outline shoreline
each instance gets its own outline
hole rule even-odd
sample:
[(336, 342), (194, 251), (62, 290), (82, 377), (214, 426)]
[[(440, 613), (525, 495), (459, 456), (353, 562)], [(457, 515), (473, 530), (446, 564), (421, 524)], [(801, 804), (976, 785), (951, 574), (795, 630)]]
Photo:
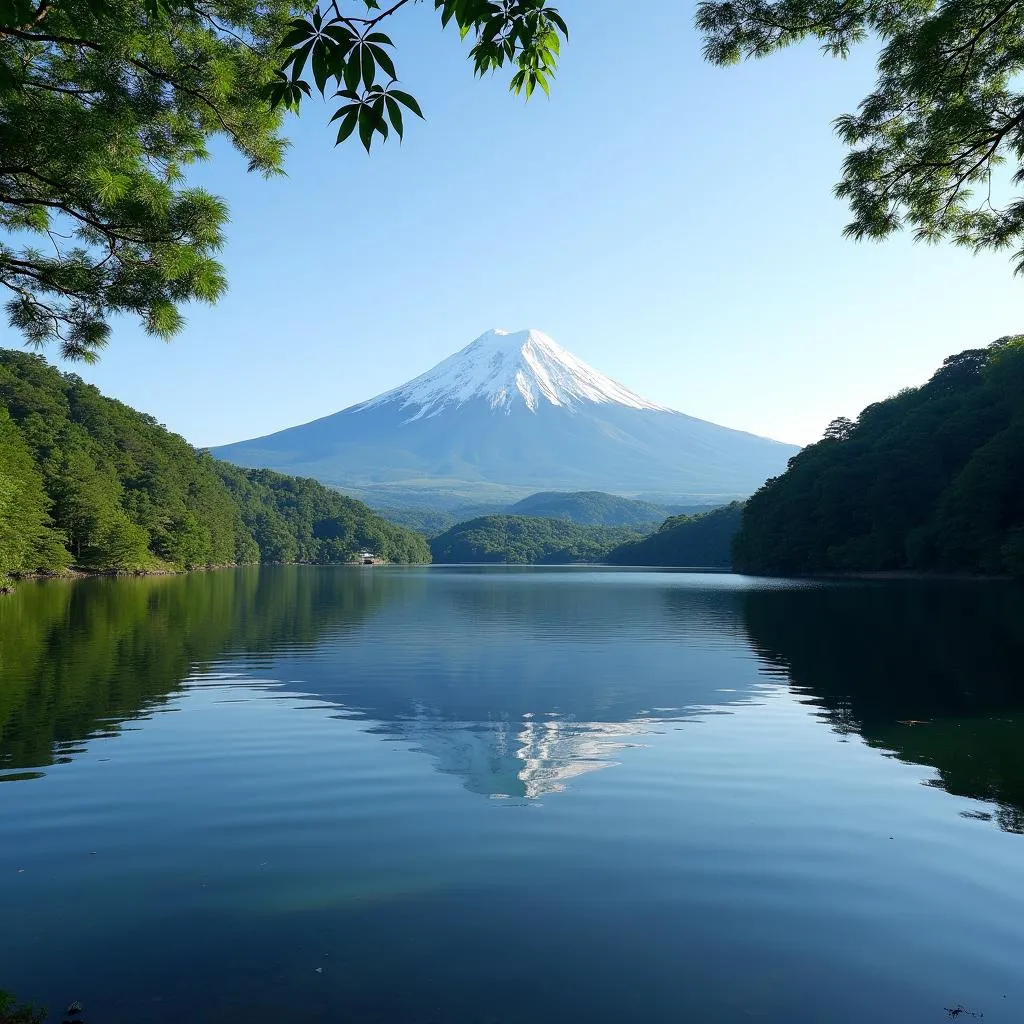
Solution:
[[(801, 573), (746, 572), (735, 568), (659, 565), (643, 565), (633, 566), (601, 562), (580, 562), (576, 563), (562, 563), (560, 567), (601, 568), (624, 570), (650, 570), (743, 575), (756, 579), (789, 579), (803, 581), (952, 582), (1022, 583), (1021, 578), (1003, 574), (936, 572), (912, 570), (896, 570)], [(19, 583), (43, 581), (73, 581), (91, 578), (134, 578), (175, 576), (235, 569), (286, 566), (378, 568), (401, 564), (380, 561), (369, 565), (357, 560), (342, 562), (319, 563), (307, 562), (237, 563), (179, 569), (165, 567), (133, 570), (72, 568), (58, 574), (36, 573), (13, 576), (0, 575), (0, 597), (12, 594)], [(554, 564), (532, 563), (464, 562), (460, 563), (400, 563), (412, 566), (484, 567), (555, 568)]]
[(810, 573), (800, 574), (743, 573), (740, 574), (764, 578), (769, 577), (808, 580), (853, 580), (876, 581), (918, 581), (971, 582), (1020, 582), (1019, 578), (1010, 575), (1002, 574), (959, 572), (932, 572), (917, 570), (878, 570), (874, 571), (859, 571)]
[(220, 565), (200, 566), (179, 569), (164, 567), (148, 569), (93, 569), (71, 568), (59, 573), (31, 573), (12, 575), (0, 574), (0, 596), (12, 593), (20, 583), (40, 581), (71, 581), (94, 578), (140, 578), (174, 576), (238, 569), (285, 566), (376, 568), (402, 564), (421, 566), (432, 563), (394, 563), (380, 560), (369, 565), (357, 559), (343, 562), (278, 562), (228, 563)]

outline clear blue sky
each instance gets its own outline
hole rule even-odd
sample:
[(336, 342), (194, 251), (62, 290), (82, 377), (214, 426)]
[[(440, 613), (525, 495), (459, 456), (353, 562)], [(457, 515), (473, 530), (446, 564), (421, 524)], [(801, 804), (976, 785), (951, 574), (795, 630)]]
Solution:
[(1020, 330), (1024, 284), (1013, 278), (1008, 257), (913, 245), (909, 238), (861, 246), (841, 238), (848, 211), (832, 195), (843, 153), (830, 128), (833, 118), (853, 109), (872, 81), (871, 53), (863, 51), (844, 63), (822, 57), (812, 45), (734, 69), (703, 64), (691, 4), (660, 0), (624, 7), (620, 0), (562, 0), (572, 34), (552, 96), (524, 103), (507, 93), (505, 79), (475, 81), (456, 32), (440, 33), (431, 3), (419, 4), (391, 23), (403, 83), (420, 98), (429, 121), (410, 124), (403, 146), (388, 144), (368, 158), (357, 145), (333, 149), (327, 107), (314, 102), (286, 126), (293, 141), (286, 178), (269, 182), (245, 172), (244, 162), (225, 147), (196, 177), (230, 202), (232, 222), (224, 258), (232, 287), (217, 308), (191, 307), (187, 330), (167, 346), (123, 320), (99, 366), (75, 369), (87, 379), (203, 446), (244, 439), (339, 410), (413, 377), (492, 327), (542, 329), (580, 357), (655, 401), (716, 422), (797, 443), (815, 440), (829, 420), (925, 379), (946, 355)]

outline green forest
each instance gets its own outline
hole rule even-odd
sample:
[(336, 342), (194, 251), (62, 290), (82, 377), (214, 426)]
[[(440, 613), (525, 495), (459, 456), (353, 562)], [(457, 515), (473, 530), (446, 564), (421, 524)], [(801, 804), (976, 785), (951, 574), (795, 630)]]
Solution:
[(432, 540), (429, 544), (433, 561), (445, 563), (554, 564), (602, 562), (613, 548), (628, 540), (638, 539), (641, 534), (631, 527), (584, 526), (566, 520), (506, 515), (490, 515), (458, 524)]
[(510, 506), (507, 511), (511, 514), (551, 518), (566, 519), (582, 525), (633, 526), (649, 526), (662, 522), (674, 509), (650, 502), (598, 491), (564, 492), (549, 492), (536, 493)]
[(681, 515), (668, 518), (656, 532), (647, 537), (622, 544), (609, 552), (606, 561), (612, 564), (643, 566), (730, 568), (732, 564), (732, 545), (741, 521), (743, 503), (735, 502), (721, 508), (695, 515)]
[(389, 561), (427, 561), (430, 555), (423, 537), (378, 518), (369, 508), (309, 480), (299, 480), (261, 471), (243, 471), (216, 461), (157, 423), (155, 419), (105, 396), (75, 375), (60, 373), (39, 356), (0, 349), (0, 578), (69, 571), (150, 572), (273, 561), (345, 562), (365, 546)]
[(738, 571), (789, 574), (861, 571), (929, 571), (1024, 575), (1024, 336), (1013, 336), (949, 357), (926, 384), (865, 408), (856, 421), (834, 420), (823, 439), (795, 455), (784, 474), (767, 482), (746, 504), (734, 549), (734, 564)]
[(389, 562), (418, 563), (431, 561), (426, 538), (420, 534), (387, 521), (359, 502), (308, 478), (297, 478), (264, 469), (246, 470), (214, 459), (215, 469), (227, 490), (239, 507), (243, 521), (258, 545), (262, 562), (281, 563), (293, 562), (325, 564), (349, 561), (358, 551), (368, 551)]

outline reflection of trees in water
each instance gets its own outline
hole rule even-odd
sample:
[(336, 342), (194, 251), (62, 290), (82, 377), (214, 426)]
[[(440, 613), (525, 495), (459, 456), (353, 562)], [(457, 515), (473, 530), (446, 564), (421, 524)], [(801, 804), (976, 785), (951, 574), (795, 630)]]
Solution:
[[(267, 670), (301, 677), (301, 691), (363, 714), (379, 733), (408, 742), (433, 757), (438, 770), (460, 775), (472, 791), (525, 797), (559, 789), (570, 776), (608, 764), (624, 740), (659, 720), (691, 717), (702, 708), (745, 700), (755, 679), (749, 672), (725, 694), (720, 680), (693, 666), (693, 651), (741, 635), (739, 595), (665, 579), (665, 587), (555, 574), (547, 579), (510, 574), (368, 572), (327, 567), (281, 567), (164, 577), (26, 585), (0, 607), (0, 768), (36, 767), (71, 755), (80, 741), (150, 711), (198, 672), (241, 655), (240, 672)], [(344, 642), (343, 633), (360, 626), (356, 642)]]
[[(277, 668), (294, 654), (303, 692), (361, 713), (379, 734), (408, 743), (432, 757), (437, 770), (458, 775), (473, 792), (528, 797), (559, 789), (570, 776), (614, 763), (617, 749), (660, 721), (692, 719), (706, 710), (752, 699), (758, 679), (740, 659), (715, 659), (713, 649), (751, 642), (769, 674), (806, 691), (831, 726), (938, 771), (938, 783), (953, 793), (993, 802), (1001, 828), (1024, 831), (1024, 689), (1017, 680), (1024, 657), (1024, 590), (994, 585), (897, 584), (745, 589), (721, 580), (665, 576), (664, 585), (561, 574), (411, 573), (311, 567), (279, 567), (164, 577), (26, 585), (0, 603), (0, 769), (31, 768), (69, 757), (84, 739), (151, 711), (200, 669), (240, 655), (245, 669)], [(352, 628), (360, 630), (354, 642), (342, 642)]]
[(1024, 831), (1024, 690), (1019, 669), (1024, 662), (1024, 588), (1010, 584), (887, 583), (883, 584), (836, 584), (808, 589), (753, 591), (744, 594), (744, 618), (752, 646), (770, 665), (784, 668), (795, 687), (805, 690), (833, 727), (842, 732), (857, 731), (871, 744), (894, 752), (900, 759), (936, 768), (938, 784), (951, 793), (997, 803), (997, 824), (1009, 831)]
[(26, 584), (0, 602), (0, 769), (40, 766), (68, 758), (82, 739), (98, 733), (116, 731), (121, 722), (147, 712), (171, 695), (197, 666), (213, 661), (228, 651), (272, 652), (286, 646), (313, 643), (324, 630), (360, 621), (383, 600), (383, 582), (367, 573), (299, 567), (274, 567), (171, 576)]

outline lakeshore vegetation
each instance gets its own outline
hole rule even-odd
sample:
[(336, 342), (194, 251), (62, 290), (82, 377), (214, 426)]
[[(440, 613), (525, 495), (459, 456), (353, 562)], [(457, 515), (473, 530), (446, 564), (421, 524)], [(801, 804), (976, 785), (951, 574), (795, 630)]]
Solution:
[(345, 562), (365, 548), (391, 562), (429, 561), (427, 543), (420, 535), (379, 518), (368, 507), (314, 482), (260, 470), (244, 470), (218, 462), (160, 425), (154, 418), (106, 397), (75, 375), (60, 373), (39, 356), (0, 349), (0, 575), (60, 574), (73, 568), (88, 571), (146, 572), (278, 561)]
[(734, 564), (740, 571), (786, 574), (889, 571), (949, 572), (1024, 576), (1024, 336), (1015, 336), (949, 357), (927, 383), (865, 408), (856, 421), (835, 419), (822, 440), (795, 455), (784, 475), (768, 481), (746, 504), (734, 549)]

